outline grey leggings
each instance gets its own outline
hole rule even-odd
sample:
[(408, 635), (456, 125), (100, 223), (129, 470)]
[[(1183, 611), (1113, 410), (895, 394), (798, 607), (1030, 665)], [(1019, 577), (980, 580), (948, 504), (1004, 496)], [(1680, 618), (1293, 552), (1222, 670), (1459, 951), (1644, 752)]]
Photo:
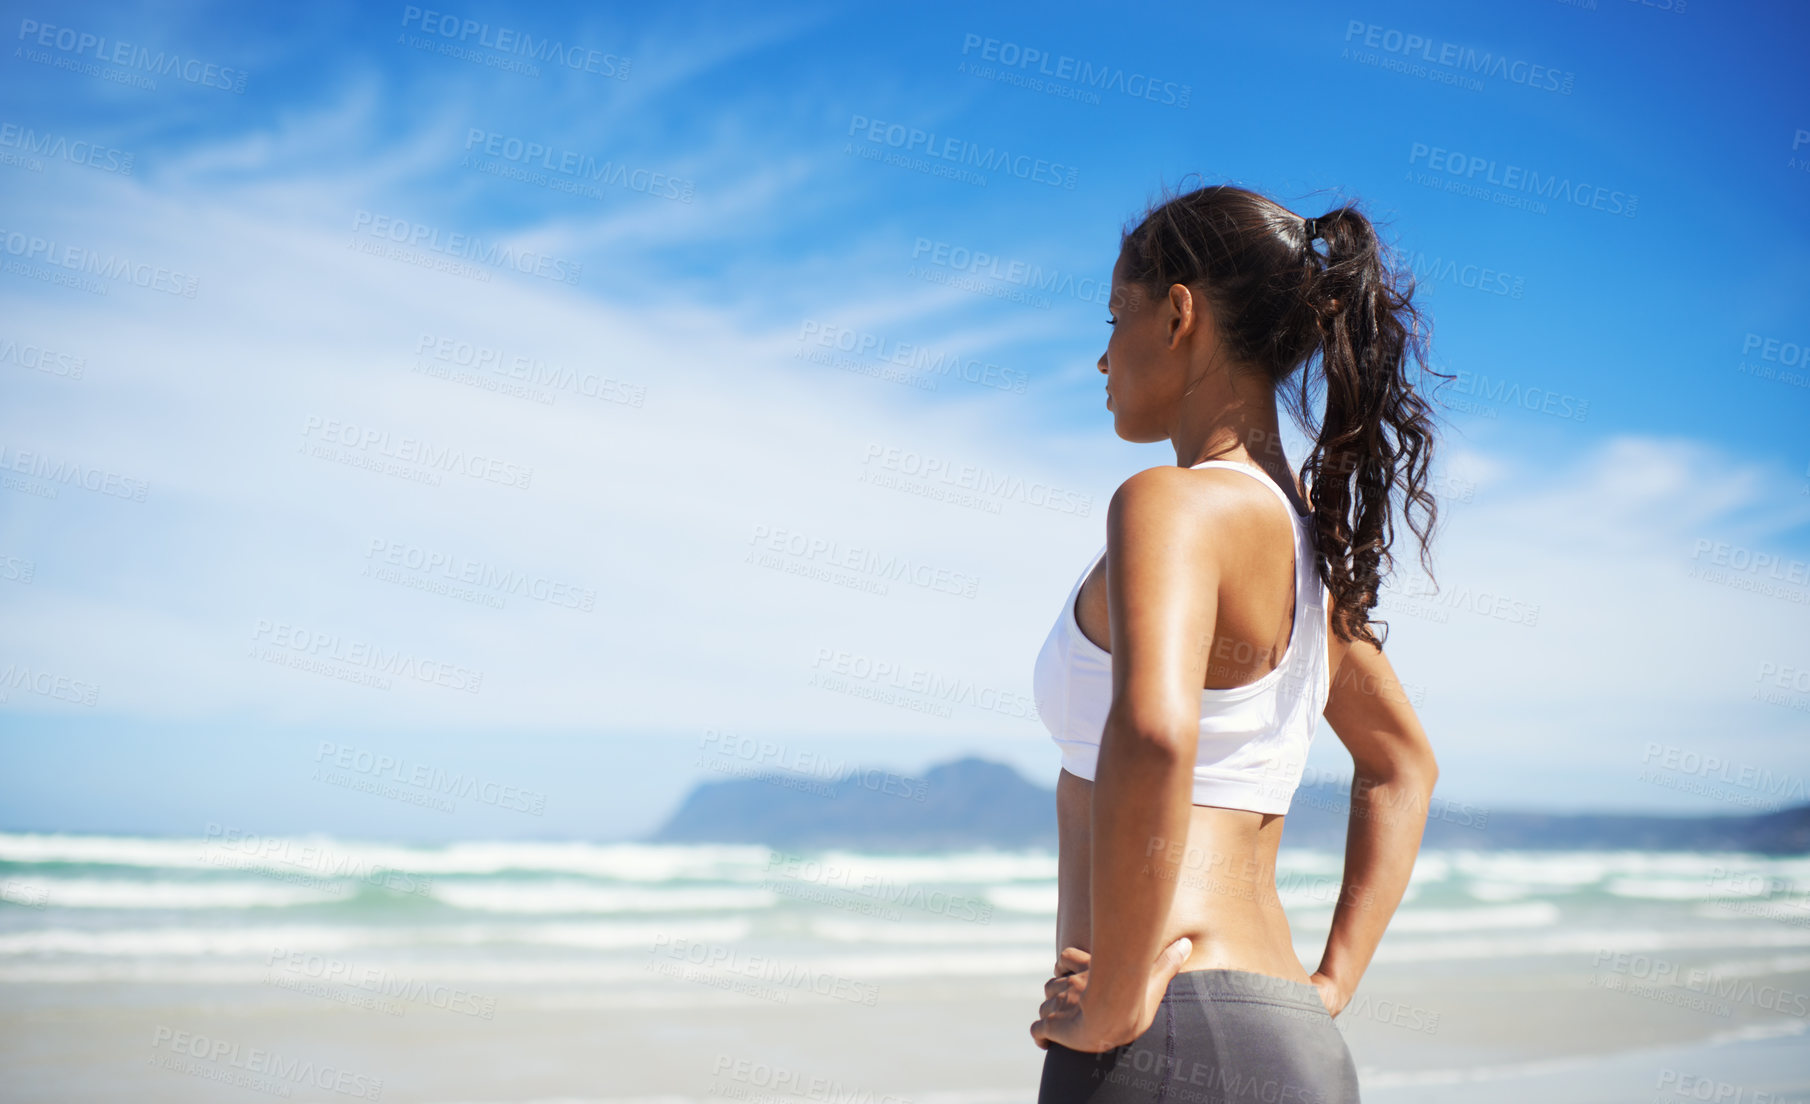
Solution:
[(1360, 1100), (1355, 1065), (1344, 1040), (1313, 985), (1241, 970), (1209, 969), (1177, 973), (1168, 986), (1152, 1025), (1132, 1043), (1098, 1054), (1075, 1051), (1052, 1042), (1047, 1048), (1037, 1104), (1354, 1104)]

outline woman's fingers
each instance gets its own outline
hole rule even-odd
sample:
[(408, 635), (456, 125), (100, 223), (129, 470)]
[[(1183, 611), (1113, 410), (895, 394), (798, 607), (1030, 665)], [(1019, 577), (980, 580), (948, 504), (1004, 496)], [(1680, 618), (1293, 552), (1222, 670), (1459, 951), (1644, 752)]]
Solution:
[(1054, 977), (1046, 981), (1044, 989), (1046, 996), (1054, 996), (1058, 991), (1069, 990), (1084, 990), (1086, 986), (1087, 972), (1083, 972)]
[(1072, 1014), (1079, 1009), (1079, 992), (1071, 988), (1062, 988), (1052, 992), (1045, 990), (1048, 994), (1040, 1006), (1040, 1016), (1047, 1019)]
[[(1091, 955), (1080, 948), (1068, 947), (1059, 952), (1056, 975), (1045, 982), (1046, 999), (1039, 1008), (1039, 1019), (1030, 1026), (1033, 1042), (1046, 1051), (1056, 1035), (1068, 1036), (1077, 1032), (1083, 1033), (1081, 999), (1086, 986)], [(1190, 956), (1193, 949), (1191, 940), (1184, 936), (1175, 940), (1161, 952), (1152, 966), (1145, 1009), (1153, 1016), (1169, 984)], [(1075, 1046), (1076, 1042), (1072, 1039), (1063, 1045)]]
[(1177, 973), (1192, 952), (1192, 943), (1188, 937), (1184, 936), (1178, 938), (1163, 951), (1158, 960), (1159, 968), (1164, 969), (1170, 977)]
[(1088, 965), (1094, 957), (1078, 947), (1065, 947), (1055, 958), (1055, 977), (1043, 983), (1044, 1005), (1037, 1009), (1037, 1023), (1030, 1025), (1030, 1040), (1045, 1050), (1050, 1050), (1050, 1028), (1081, 1014), (1081, 991), (1088, 987)]
[(1315, 986), (1323, 1004), (1325, 1004), (1330, 1015), (1336, 1018), (1345, 1005), (1345, 998), (1334, 981), (1322, 973), (1316, 972), (1309, 978)]
[(1054, 973), (1057, 977), (1084, 971), (1089, 967), (1091, 956), (1089, 952), (1075, 947), (1063, 948), (1059, 955)]
[[(1039, 1019), (1031, 1025), (1031, 1035), (1040, 1048), (1047, 1049), (1051, 1038), (1050, 1029), (1060, 1023), (1066, 1022), (1079, 1014), (1078, 986), (1071, 984), (1071, 978), (1051, 979), (1045, 990), (1050, 993), (1039, 1009)], [(1055, 986), (1052, 993), (1049, 986)]]
[(1154, 1009), (1161, 1000), (1168, 986), (1192, 952), (1192, 941), (1184, 936), (1177, 939), (1162, 951), (1153, 967), (1147, 991), (1147, 1008)]

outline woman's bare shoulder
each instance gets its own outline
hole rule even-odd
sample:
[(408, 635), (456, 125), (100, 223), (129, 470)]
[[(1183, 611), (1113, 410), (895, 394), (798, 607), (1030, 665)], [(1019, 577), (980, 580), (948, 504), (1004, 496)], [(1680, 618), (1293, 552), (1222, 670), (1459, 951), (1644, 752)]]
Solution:
[(1174, 536), (1199, 533), (1203, 526), (1242, 525), (1261, 513), (1274, 512), (1275, 493), (1248, 475), (1222, 468), (1190, 469), (1171, 464), (1140, 470), (1126, 479), (1113, 494), (1108, 506), (1109, 537), (1116, 515), (1122, 522), (1135, 524), (1138, 530)]

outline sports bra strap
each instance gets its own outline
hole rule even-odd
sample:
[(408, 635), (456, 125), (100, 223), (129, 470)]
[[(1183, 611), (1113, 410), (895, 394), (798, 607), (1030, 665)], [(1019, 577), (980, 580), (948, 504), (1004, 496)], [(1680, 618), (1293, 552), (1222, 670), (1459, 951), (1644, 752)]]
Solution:
[(1257, 466), (1238, 461), (1220, 460), (1209, 460), (1191, 466), (1192, 469), (1211, 467), (1218, 467), (1241, 471), (1251, 475), (1265, 484), (1280, 498), (1292, 519), (1298, 521), (1305, 520), (1307, 516), (1298, 512), (1289, 497), (1269, 474)]

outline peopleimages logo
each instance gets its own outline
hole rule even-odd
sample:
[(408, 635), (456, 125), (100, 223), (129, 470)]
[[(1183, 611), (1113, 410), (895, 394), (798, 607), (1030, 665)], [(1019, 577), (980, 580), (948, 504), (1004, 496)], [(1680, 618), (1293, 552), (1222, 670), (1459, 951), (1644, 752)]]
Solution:
[(858, 136), (867, 142), (969, 167), (1000, 172), (1022, 179), (1072, 190), (1078, 185), (1078, 169), (1064, 164), (977, 143), (931, 132), (897, 123), (890, 123), (855, 113), (847, 133), (849, 137)]
[[(131, 501), (145, 502), (148, 491), (148, 482), (108, 470), (65, 459), (53, 460), (41, 452), (20, 449), (8, 443), (0, 442), (0, 472), (10, 471), (53, 484), (61, 484)], [(42, 497), (56, 497), (54, 486), (48, 488), (51, 493)], [(11, 489), (29, 490), (26, 486)]]
[[(198, 277), (188, 275), (169, 267), (142, 262), (110, 252), (104, 255), (97, 250), (0, 227), (0, 251), (7, 256), (95, 276), (105, 280), (124, 281), (138, 287), (192, 299), (198, 294)], [(105, 294), (107, 285), (99, 285), (100, 293)]]
[(437, 472), (454, 473), (519, 489), (529, 489), (535, 468), (407, 436), (392, 437), (388, 430), (310, 414), (304, 422), (302, 451), (308, 451), (312, 442), (321, 458), (334, 459), (333, 448), (341, 448), (402, 464), (416, 465), (437, 482)]
[(25, 343), (13, 338), (0, 338), (0, 364), (10, 363), (25, 369), (30, 369), (73, 380), (81, 380), (87, 363), (84, 357), (66, 352), (59, 352), (40, 345)]
[(439, 767), (332, 741), (319, 741), (316, 764), (326, 763), (331, 767), (451, 797), (460, 797), (496, 807), (540, 815), (544, 812), (546, 797), (544, 792), (524, 789), (462, 772), (451, 774)]
[(19, 150), (22, 154), (56, 160), (124, 175), (131, 175), (135, 158), (133, 153), (84, 139), (72, 139), (54, 132), (39, 132), (12, 122), (0, 123), (0, 147)]
[[(298, 1058), (236, 1041), (158, 1025), (153, 1032), (151, 1066), (289, 1097), (295, 1086), (325, 1090), (360, 1099), (380, 1100), (384, 1080), (305, 1058)], [(211, 1065), (197, 1066), (185, 1059), (192, 1058)]]
[(1430, 257), (1423, 252), (1417, 251), (1407, 256), (1408, 263), (1418, 281), (1422, 283), (1444, 282), (1469, 289), (1516, 299), (1524, 297), (1525, 277), (1477, 264), (1439, 256)]
[(920, 484), (952, 487), (997, 500), (1011, 500), (1083, 518), (1091, 515), (1092, 496), (970, 463), (960, 463), (943, 457), (875, 443), (867, 446), (863, 460), (862, 481), (897, 487), (901, 481), (882, 480), (874, 477), (888, 472)]
[(922, 346), (866, 332), (806, 319), (801, 325), (798, 340), (803, 347), (814, 344), (824, 349), (835, 349), (858, 358), (866, 358), (934, 376), (945, 377), (953, 374), (967, 381), (1004, 391), (1023, 393), (1028, 386), (1028, 373), (952, 353), (934, 351)]
[[(429, 360), (453, 368), (495, 375), (522, 385), (524, 389), (543, 388), (638, 408), (644, 405), (646, 389), (644, 385), (632, 384), (588, 370), (580, 371), (499, 347), (487, 346), (455, 337), (421, 333), (414, 350), (419, 365)], [(555, 399), (549, 394), (544, 401), (551, 402)], [(528, 389), (529, 397), (538, 393)]]
[[(470, 128), (465, 142), (466, 160), (462, 164), (470, 168), (470, 156), (474, 150), (490, 157), (564, 177), (574, 182), (620, 186), (626, 189), (687, 203), (692, 203), (696, 182), (673, 178), (667, 174), (607, 160), (600, 162), (595, 156), (477, 128)], [(557, 190), (568, 190), (542, 178), (529, 182), (554, 184)]]
[(630, 76), (631, 60), (591, 48), (572, 45), (506, 27), (494, 27), (489, 23), (410, 5), (403, 8), (402, 27), (416, 26), (423, 34), (436, 36), (461, 46), (475, 46), (551, 65), (622, 80)]
[(409, 572), (469, 585), (494, 595), (524, 596), (546, 603), (590, 612), (595, 608), (596, 589), (453, 554), (374, 536), (370, 540), (365, 557), (374, 564), (405, 569)]
[(840, 540), (757, 523), (749, 542), (759, 550), (780, 554), (810, 563), (836, 568), (890, 582), (897, 582), (969, 598), (977, 597), (978, 579), (974, 576), (864, 545), (846, 545)]
[(1358, 38), (1364, 47), (1443, 67), (1501, 79), (1533, 88), (1569, 95), (1573, 91), (1574, 74), (1523, 60), (1402, 31), (1358, 20), (1348, 22), (1345, 40), (1348, 45)]
[(1489, 185), (1511, 192), (1519, 192), (1556, 202), (1603, 211), (1631, 218), (1637, 214), (1639, 195), (1592, 184), (1575, 182), (1570, 178), (1542, 172), (1519, 165), (1502, 163), (1494, 159), (1416, 142), (1411, 144), (1409, 163), (1446, 176), (1445, 184), (1465, 186)]
[(416, 223), (360, 209), (355, 213), (353, 233), (499, 268), (510, 268), (523, 273), (572, 284), (578, 284), (583, 263), (522, 249), (459, 232), (444, 233), (437, 227)]
[[(248, 76), (245, 70), (230, 68), (160, 50), (154, 53), (147, 48), (85, 31), (22, 19), (17, 37), (19, 41), (79, 58), (89, 58), (130, 71), (175, 77), (191, 84), (243, 94)], [(33, 61), (48, 61), (35, 50), (24, 56)]]
[(1744, 358), (1758, 350), (1761, 359), (1789, 367), (1805, 365), (1810, 359), (1810, 344), (1801, 345), (1797, 343), (1748, 332), (1743, 337), (1741, 352)]
[(1691, 559), (1696, 560), (1707, 558), (1709, 563), (1743, 573), (1763, 574), (1772, 579), (1791, 584), (1800, 585), (1810, 581), (1810, 562), (1781, 557), (1776, 554), (1763, 551), (1756, 552), (1745, 547), (1707, 538), (1695, 539)]
[[(387, 676), (418, 681), (474, 694), (480, 692), (483, 676), (481, 672), (355, 639), (346, 638), (337, 633), (312, 630), (281, 621), (259, 617), (252, 635), (254, 658), (266, 658), (275, 663), (288, 654), (317, 663), (330, 662), (349, 668), (363, 668), (378, 677)], [(266, 649), (267, 655), (258, 655), (259, 645)]]
[(34, 671), (30, 668), (14, 663), (0, 671), (0, 703), (10, 702), (12, 690), (21, 690), (57, 700), (66, 701), (88, 707), (97, 705), (99, 689), (97, 685), (46, 671)]
[(1084, 277), (1020, 260), (1008, 259), (958, 245), (919, 237), (915, 239), (912, 257), (914, 261), (931, 263), (971, 275), (986, 277), (1051, 295), (1071, 296), (1081, 301), (1106, 305), (1110, 299), (1110, 282), (1090, 277)]
[(1095, 64), (1065, 55), (1052, 55), (1045, 50), (967, 32), (963, 38), (962, 54), (995, 63), (1003, 69), (1036, 73), (1040, 76), (1074, 83), (1090, 89), (1115, 91), (1133, 98), (1184, 108), (1190, 105), (1191, 85), (1164, 80), (1138, 73), (1129, 73), (1123, 68)]

